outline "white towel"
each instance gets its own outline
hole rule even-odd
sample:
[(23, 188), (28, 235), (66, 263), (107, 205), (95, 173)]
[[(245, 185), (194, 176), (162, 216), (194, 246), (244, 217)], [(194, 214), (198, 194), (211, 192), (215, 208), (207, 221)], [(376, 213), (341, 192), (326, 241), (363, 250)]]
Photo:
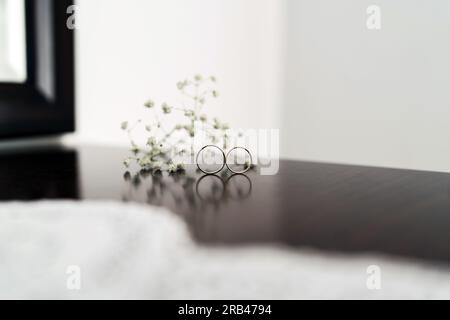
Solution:
[[(203, 247), (193, 242), (183, 220), (165, 209), (112, 202), (41, 202), (37, 203), (14, 203), (0, 204), (0, 298), (5, 299), (256, 299), (425, 299), (450, 299), (450, 268), (429, 264), (377, 256), (352, 256), (331, 254), (304, 249), (297, 250), (278, 247)], [(368, 266), (378, 266), (380, 273), (367, 273)]]

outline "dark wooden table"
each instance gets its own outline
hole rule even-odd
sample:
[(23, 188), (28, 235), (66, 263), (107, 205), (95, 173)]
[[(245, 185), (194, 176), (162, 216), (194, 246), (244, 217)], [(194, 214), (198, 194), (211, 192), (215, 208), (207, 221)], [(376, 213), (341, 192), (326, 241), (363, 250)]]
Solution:
[(86, 147), (74, 150), (55, 147), (0, 152), (0, 200), (81, 199), (101, 199), (145, 203), (167, 207), (184, 218), (197, 242), (210, 245), (219, 244), (237, 245), (261, 243), (278, 243), (315, 248), (327, 251), (351, 253), (380, 253), (403, 257), (446, 262), (450, 262), (450, 174), (341, 165), (286, 161), (281, 162), (279, 174), (272, 176), (262, 176), (253, 171), (244, 176), (205, 177), (192, 170), (185, 175), (155, 176), (144, 174), (127, 173), (121, 162), (129, 151), (123, 149)]

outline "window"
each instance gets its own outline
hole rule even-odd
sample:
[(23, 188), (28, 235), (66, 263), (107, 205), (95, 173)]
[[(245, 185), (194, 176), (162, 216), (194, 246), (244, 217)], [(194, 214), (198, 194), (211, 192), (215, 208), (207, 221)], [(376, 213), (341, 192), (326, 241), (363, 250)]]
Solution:
[(25, 0), (0, 0), (0, 82), (23, 83), (26, 79), (26, 47), (25, 24)]

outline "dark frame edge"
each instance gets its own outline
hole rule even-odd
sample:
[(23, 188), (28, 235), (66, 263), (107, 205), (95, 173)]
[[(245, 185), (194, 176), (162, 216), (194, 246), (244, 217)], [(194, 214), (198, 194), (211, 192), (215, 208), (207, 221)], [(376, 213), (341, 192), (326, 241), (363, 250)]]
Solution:
[(39, 21), (36, 21), (36, 6), (40, 0), (26, 0), (27, 61), (27, 81), (21, 84), (9, 83), (0, 83), (0, 140), (4, 139), (28, 137), (36, 137), (75, 132), (75, 75), (74, 30), (69, 30), (66, 25), (68, 7), (75, 4), (75, 0), (51, 0), (51, 10), (53, 34), (46, 35), (53, 40), (54, 70), (51, 74), (55, 87), (55, 99), (47, 99), (38, 88), (36, 78), (37, 63), (36, 36), (36, 30), (39, 26)]

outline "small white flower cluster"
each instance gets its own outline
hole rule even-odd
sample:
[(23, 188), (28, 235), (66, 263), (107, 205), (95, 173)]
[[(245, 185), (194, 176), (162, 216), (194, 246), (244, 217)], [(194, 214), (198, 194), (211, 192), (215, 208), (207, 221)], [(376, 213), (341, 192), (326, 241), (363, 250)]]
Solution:
[[(143, 105), (151, 112), (150, 117), (150, 121), (143, 126), (150, 135), (147, 140), (146, 146), (140, 147), (135, 143), (132, 137), (132, 133), (137, 126), (145, 121), (139, 120), (135, 125), (130, 126), (128, 121), (121, 124), (121, 129), (127, 132), (130, 140), (133, 155), (124, 160), (124, 164), (128, 169), (134, 161), (144, 170), (148, 170), (154, 173), (159, 173), (165, 171), (172, 173), (180, 172), (184, 170), (184, 164), (178, 159), (185, 155), (192, 155), (193, 151), (193, 141), (199, 130), (203, 130), (211, 143), (216, 144), (222, 142), (223, 148), (227, 148), (229, 137), (228, 133), (230, 126), (215, 117), (211, 122), (203, 110), (209, 98), (219, 98), (219, 92), (211, 87), (215, 85), (217, 80), (214, 76), (206, 77), (199, 74), (193, 77), (193, 79), (188, 79), (178, 82), (176, 86), (180, 93), (191, 101), (192, 107), (178, 107), (170, 105), (166, 102), (161, 104), (161, 109), (157, 110), (157, 105), (153, 100), (149, 100)], [(184, 115), (186, 122), (177, 124), (169, 130), (163, 127), (160, 116), (169, 116), (175, 112), (178, 112)], [(180, 139), (180, 134), (185, 137)]]

